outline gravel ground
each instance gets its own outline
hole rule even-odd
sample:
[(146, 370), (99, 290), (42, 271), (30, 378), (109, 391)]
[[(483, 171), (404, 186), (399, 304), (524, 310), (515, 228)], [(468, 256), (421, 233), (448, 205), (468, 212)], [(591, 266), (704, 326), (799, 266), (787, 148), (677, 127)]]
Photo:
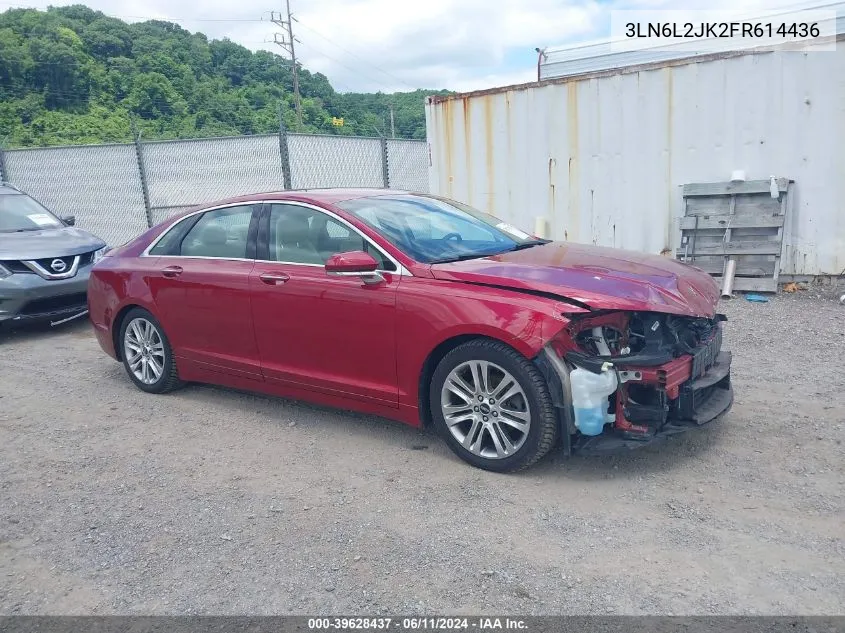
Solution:
[(845, 309), (832, 297), (804, 292), (755, 305), (739, 298), (722, 306), (729, 318), (725, 345), (734, 351), (735, 407), (723, 422), (626, 455), (602, 458), (552, 457), (519, 475), (494, 475), (464, 465), (434, 436), (375, 418), (205, 386), (190, 386), (169, 396), (147, 396), (133, 387), (120, 366), (101, 353), (86, 323), (8, 334), (0, 343), (0, 614), (312, 614), (316, 613), (729, 614), (845, 614), (845, 548), (843, 544), (845, 396), (842, 362), (845, 350)]

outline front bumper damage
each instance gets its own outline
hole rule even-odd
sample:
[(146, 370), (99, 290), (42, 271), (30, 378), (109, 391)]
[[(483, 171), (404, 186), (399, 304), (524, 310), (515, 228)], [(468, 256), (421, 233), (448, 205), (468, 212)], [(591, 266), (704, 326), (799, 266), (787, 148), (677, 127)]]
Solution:
[[(576, 365), (564, 353), (563, 358), (550, 343), (537, 358), (537, 365), (547, 378), (559, 416), (562, 429), (563, 448), (566, 453), (591, 454), (606, 454), (638, 448), (719, 419), (731, 409), (734, 397), (731, 382), (731, 352), (721, 350), (722, 337), (720, 326), (708, 341), (692, 352), (654, 366), (628, 364), (618, 358), (612, 369), (617, 375), (619, 386), (609, 398), (608, 412), (613, 421), (606, 425), (600, 435), (590, 436), (580, 434), (574, 422), (569, 375)], [(576, 352), (573, 357), (579, 361), (583, 356)]]
[[(600, 435), (591, 437), (578, 435), (572, 443), (572, 451), (584, 454), (605, 454), (624, 449), (633, 449), (712, 422), (720, 418), (731, 409), (734, 397), (730, 379), (731, 352), (720, 352), (714, 364), (705, 373), (694, 379), (688, 371), (692, 363), (692, 358), (681, 358), (666, 365), (648, 370), (628, 368), (619, 373), (638, 374), (642, 376), (639, 380), (633, 379), (622, 383), (615, 395), (616, 421)], [(650, 386), (665, 394), (665, 403), (649, 404), (634, 403), (629, 399), (631, 388), (635, 383)]]

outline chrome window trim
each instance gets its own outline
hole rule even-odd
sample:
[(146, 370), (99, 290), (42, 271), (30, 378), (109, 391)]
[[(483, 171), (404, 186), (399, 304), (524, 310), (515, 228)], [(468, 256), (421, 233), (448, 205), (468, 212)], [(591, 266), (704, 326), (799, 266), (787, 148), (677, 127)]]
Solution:
[[(43, 278), (49, 280), (58, 280), (67, 279), (73, 277), (77, 274), (81, 258), (80, 254), (73, 257), (73, 261), (70, 267), (67, 271), (60, 273), (51, 272), (43, 267), (35, 260), (19, 260), (31, 270)], [(62, 259), (62, 257), (57, 257), (53, 259)]]
[[(197, 215), (212, 211), (229, 208), (244, 206), (253, 206), (260, 203), (258, 201), (248, 202), (229, 203), (201, 209), (175, 219), (156, 237), (140, 255), (140, 257), (160, 257), (160, 255), (151, 255), (150, 252), (167, 234), (179, 224)], [(247, 258), (234, 258), (214, 257), (200, 256), (192, 258), (210, 259), (240, 260), (247, 261), (254, 261), (253, 259)], [(191, 258), (193, 256), (173, 255), (166, 255), (169, 257)], [(253, 209), (252, 213), (256, 213)]]
[(377, 269), (377, 272), (413, 277), (412, 273), (392, 256), (375, 243), (350, 222), (331, 211), (313, 204), (299, 201), (275, 199), (258, 200), (229, 203), (198, 210), (176, 219), (168, 225), (154, 241), (141, 253), (140, 257), (169, 257), (191, 259), (200, 259), (238, 261), (244, 261), (325, 268), (325, 265), (317, 264), (246, 258), (172, 255), (151, 255), (150, 251), (178, 224), (196, 215), (221, 209), (243, 206), (282, 204), (302, 207), (322, 213), (344, 225), (357, 234), (368, 244), (396, 266), (397, 270), (392, 271)]

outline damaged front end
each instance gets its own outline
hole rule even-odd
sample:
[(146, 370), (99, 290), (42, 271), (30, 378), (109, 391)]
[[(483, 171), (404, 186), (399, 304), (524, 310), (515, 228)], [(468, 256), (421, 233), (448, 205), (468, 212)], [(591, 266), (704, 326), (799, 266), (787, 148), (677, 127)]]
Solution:
[(713, 421), (728, 411), (734, 401), (730, 378), (731, 353), (721, 350), (723, 314), (713, 318), (689, 317), (651, 312), (606, 312), (574, 316), (567, 326), (547, 345), (536, 361), (552, 386), (552, 394), (566, 432), (562, 434), (567, 452), (602, 453), (641, 446), (655, 440)]

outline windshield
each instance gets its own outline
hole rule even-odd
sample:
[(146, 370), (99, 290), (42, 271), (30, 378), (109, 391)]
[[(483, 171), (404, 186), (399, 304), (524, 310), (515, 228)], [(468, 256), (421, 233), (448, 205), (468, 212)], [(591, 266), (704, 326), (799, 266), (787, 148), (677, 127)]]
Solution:
[(0, 194), (0, 232), (36, 231), (34, 230), (57, 228), (65, 225), (49, 211), (33, 199), (23, 194)]
[(351, 213), (374, 229), (411, 258), (421, 263), (439, 263), (469, 259), (505, 252), (537, 244), (546, 243), (490, 215), (476, 210), (457, 202), (434, 197), (414, 194), (399, 194), (355, 199), (337, 203), (339, 207)]

